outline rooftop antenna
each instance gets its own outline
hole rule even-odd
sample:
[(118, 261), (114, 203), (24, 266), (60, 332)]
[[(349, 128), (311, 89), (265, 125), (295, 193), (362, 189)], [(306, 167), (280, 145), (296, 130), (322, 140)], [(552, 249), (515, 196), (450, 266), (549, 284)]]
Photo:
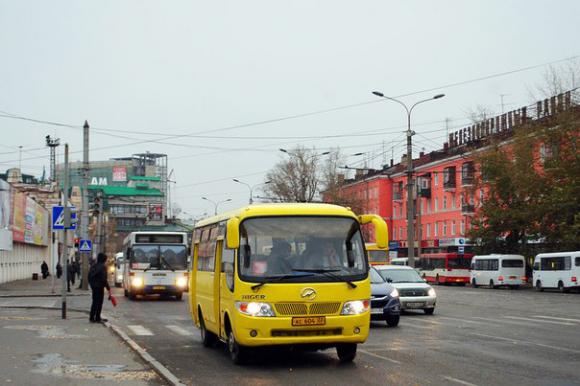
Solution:
[(50, 148), (50, 182), (55, 182), (56, 180), (55, 170), (56, 166), (56, 149), (60, 144), (60, 139), (58, 138), (51, 138), (49, 134), (45, 137), (46, 141), (46, 146)]

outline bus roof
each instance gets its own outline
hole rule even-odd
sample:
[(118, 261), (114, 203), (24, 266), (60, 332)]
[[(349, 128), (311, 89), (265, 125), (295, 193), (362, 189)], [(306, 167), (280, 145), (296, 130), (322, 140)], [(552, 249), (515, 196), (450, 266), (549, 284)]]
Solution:
[(196, 228), (201, 227), (218, 222), (226, 220), (233, 217), (238, 217), (242, 220), (249, 217), (273, 216), (288, 215), (313, 215), (340, 216), (356, 218), (356, 215), (348, 208), (336, 205), (317, 203), (270, 203), (268, 204), (254, 204), (243, 207), (216, 215), (202, 220), (196, 223)]

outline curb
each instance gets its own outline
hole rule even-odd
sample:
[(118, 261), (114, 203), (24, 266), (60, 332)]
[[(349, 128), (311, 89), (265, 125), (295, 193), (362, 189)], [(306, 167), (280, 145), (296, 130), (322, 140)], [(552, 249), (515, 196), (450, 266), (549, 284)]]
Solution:
[[(156, 372), (172, 386), (186, 386), (168, 369), (152, 356), (118, 327), (108, 322), (101, 323), (112, 331), (147, 363)], [(0, 305), (0, 308), (34, 309), (55, 310), (61, 310), (57, 307), (29, 306), (4, 306)], [(89, 311), (82, 309), (67, 308), (68, 311), (79, 312), (89, 314)], [(106, 317), (106, 314), (102, 314), (103, 317)]]

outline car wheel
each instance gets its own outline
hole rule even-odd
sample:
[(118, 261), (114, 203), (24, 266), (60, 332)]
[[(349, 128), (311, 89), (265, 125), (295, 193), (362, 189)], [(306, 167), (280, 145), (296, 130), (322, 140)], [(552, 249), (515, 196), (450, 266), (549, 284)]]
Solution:
[(423, 310), (426, 315), (433, 315), (434, 313), (435, 308), (434, 307), (432, 308), (426, 308)]
[(387, 316), (386, 318), (386, 322), (389, 327), (397, 327), (399, 323), (400, 320), (400, 316), (399, 315), (396, 315), (392, 316)]
[(340, 362), (345, 363), (352, 362), (356, 356), (357, 346), (357, 344), (349, 343), (343, 343), (345, 344), (340, 344), (336, 346), (337, 354), (339, 358)]
[(248, 359), (248, 349), (245, 347), (239, 345), (236, 340), (234, 333), (232, 328), (228, 335), (228, 349), (232, 362), (237, 365), (241, 365), (246, 363)]
[(541, 292), (543, 291), (543, 288), (540, 280), (537, 280), (536, 283), (535, 287), (536, 291)]
[(478, 286), (475, 278), (473, 278), (472, 281), (472, 287), (477, 288)]

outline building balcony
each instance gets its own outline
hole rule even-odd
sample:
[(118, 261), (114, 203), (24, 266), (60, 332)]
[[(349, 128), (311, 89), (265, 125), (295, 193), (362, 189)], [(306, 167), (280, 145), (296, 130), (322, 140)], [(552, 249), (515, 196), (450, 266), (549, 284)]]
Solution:
[(471, 215), (475, 214), (475, 205), (473, 204), (467, 204), (463, 203), (461, 207), (462, 214), (467, 215)]

